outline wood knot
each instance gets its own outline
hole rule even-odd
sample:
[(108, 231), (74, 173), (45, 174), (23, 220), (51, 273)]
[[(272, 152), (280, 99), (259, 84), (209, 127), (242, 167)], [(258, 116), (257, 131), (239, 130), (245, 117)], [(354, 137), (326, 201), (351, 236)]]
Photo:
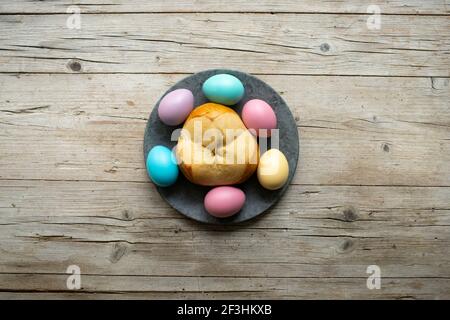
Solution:
[(81, 70), (81, 66), (80, 62), (79, 62), (75, 60), (70, 60), (72, 61), (69, 61), (68, 65), (69, 69), (75, 72), (79, 72)]
[(448, 78), (441, 78), (431, 77), (431, 88), (435, 90), (441, 90), (445, 89), (449, 86), (449, 82), (450, 82)]
[(175, 234), (177, 234), (183, 231), (182, 230), (180, 227), (177, 227), (174, 231)]
[(348, 222), (352, 222), (356, 220), (357, 220), (358, 216), (356, 210), (353, 206), (348, 206), (350, 207), (346, 207), (343, 211), (343, 216), (345, 221)]
[(109, 173), (113, 173), (113, 174), (117, 172), (118, 169), (117, 166), (113, 166), (109, 169), (105, 169), (104, 172)]
[(330, 49), (330, 45), (327, 43), (322, 43), (320, 46), (320, 50), (323, 52), (328, 52)]
[(338, 250), (340, 251), (338, 252), (344, 253), (352, 251), (354, 248), (354, 242), (350, 239), (346, 239), (342, 241), (342, 242), (339, 246)]
[(387, 143), (383, 143), (382, 146), (382, 150), (385, 152), (390, 152), (390, 148), (388, 144)]
[(133, 219), (132, 216), (131, 212), (127, 209), (124, 209), (122, 212), (122, 216), (124, 220), (132, 221), (131, 220)]
[(128, 249), (126, 245), (122, 243), (115, 243), (112, 250), (110, 257), (110, 261), (113, 263), (117, 263), (126, 253)]

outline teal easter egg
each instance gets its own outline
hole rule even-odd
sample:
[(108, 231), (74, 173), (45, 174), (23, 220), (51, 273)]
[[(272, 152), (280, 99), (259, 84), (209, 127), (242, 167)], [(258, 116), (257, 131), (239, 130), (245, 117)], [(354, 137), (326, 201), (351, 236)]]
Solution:
[(217, 74), (207, 79), (203, 84), (202, 89), (204, 94), (210, 101), (226, 105), (233, 105), (240, 101), (244, 94), (244, 87), (241, 81), (237, 78), (229, 74)]
[(177, 164), (176, 158), (171, 150), (165, 146), (157, 145), (152, 148), (148, 154), (146, 161), (146, 166), (148, 174), (151, 180), (157, 185), (161, 187), (166, 187), (174, 184), (177, 179), (179, 171)]

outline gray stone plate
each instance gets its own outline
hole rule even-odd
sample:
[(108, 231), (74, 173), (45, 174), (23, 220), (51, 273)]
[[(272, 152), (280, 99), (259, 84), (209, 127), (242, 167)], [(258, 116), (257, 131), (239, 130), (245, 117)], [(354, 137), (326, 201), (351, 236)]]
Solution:
[[(188, 77), (180, 81), (167, 91), (161, 98), (170, 91), (181, 88), (186, 88), (193, 92), (195, 100), (194, 107), (208, 102), (201, 89), (205, 80), (214, 75), (224, 73), (233, 75), (241, 80), (245, 88), (245, 94), (242, 100), (232, 108), (240, 115), (243, 105), (249, 100), (257, 98), (265, 101), (272, 106), (277, 117), (280, 140), (279, 149), (286, 155), (289, 165), (289, 174), (288, 183), (281, 189), (274, 191), (264, 189), (257, 180), (256, 173), (246, 182), (235, 186), (242, 189), (246, 195), (246, 202), (241, 211), (231, 217), (222, 219), (213, 217), (206, 212), (203, 205), (204, 196), (212, 188), (194, 184), (188, 181), (181, 172), (176, 183), (169, 187), (156, 187), (160, 194), (171, 206), (186, 216), (200, 222), (215, 224), (232, 224), (245, 221), (262, 214), (279, 200), (288, 187), (295, 173), (299, 154), (299, 138), (296, 123), (287, 105), (277, 92), (264, 82), (253, 76), (237, 71), (216, 69), (201, 72)], [(165, 125), (159, 119), (157, 111), (159, 100), (150, 115), (147, 125), (144, 138), (144, 160), (153, 146), (162, 145), (172, 148), (176, 145), (176, 141), (170, 141), (173, 130), (177, 128)], [(270, 147), (270, 138), (268, 143)]]

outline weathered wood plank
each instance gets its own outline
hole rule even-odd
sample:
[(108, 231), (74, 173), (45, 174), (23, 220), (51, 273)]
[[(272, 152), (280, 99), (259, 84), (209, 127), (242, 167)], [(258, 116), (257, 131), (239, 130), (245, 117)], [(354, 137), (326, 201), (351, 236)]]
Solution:
[(260, 74), (315, 74), (409, 76), (449, 76), (450, 21), (445, 15), (431, 18), (427, 16), (383, 16), (381, 30), (368, 30), (366, 15), (305, 14), (203, 14), (105, 14), (83, 16), (81, 29), (67, 29), (66, 24), (67, 15), (4, 15), (0, 17), (0, 28), (2, 35), (0, 41), (0, 72), (67, 72), (184, 73), (219, 67), (227, 67)]
[(413, 278), (399, 279), (386, 278), (382, 283), (382, 288), (378, 290), (368, 290), (366, 286), (366, 278), (292, 278), (288, 279), (266, 278), (215, 278), (139, 277), (121, 276), (115, 277), (98, 275), (94, 276), (83, 276), (83, 288), (79, 291), (70, 291), (65, 287), (66, 275), (28, 275), (12, 274), (8, 275), (0, 274), (0, 298), (7, 299), (59, 299), (63, 298), (82, 299), (199, 299), (236, 299), (240, 298), (259, 299), (289, 298), (304, 299), (448, 299), (450, 288), (450, 279), (417, 279)]
[[(280, 297), (323, 297), (350, 298), (373, 297), (448, 298), (450, 255), (450, 214), (449, 200), (450, 188), (410, 187), (361, 187), (291, 186), (286, 195), (275, 208), (261, 218), (241, 226), (229, 227), (208, 226), (185, 219), (164, 203), (150, 183), (115, 182), (3, 181), (0, 190), (0, 206), (2, 213), (0, 228), (0, 291), (13, 291), (4, 293), (47, 291), (65, 295), (65, 269), (72, 264), (79, 265), (82, 271), (83, 291), (127, 297), (134, 296), (163, 297)], [(366, 290), (366, 267), (373, 264), (379, 265), (382, 271), (383, 290)]]
[[(300, 159), (294, 184), (391, 185), (450, 186), (450, 92), (447, 78), (421, 78), (270, 76), (261, 77), (283, 95), (296, 117), (300, 135)], [(2, 94), (0, 102), (0, 151), (0, 179), (100, 180), (105, 181), (147, 181), (142, 152), (143, 135), (147, 117), (160, 95), (185, 75), (0, 75)]]
[(347, 277), (363, 277), (367, 265), (378, 264), (386, 277), (449, 277), (450, 205), (449, 200), (450, 188), (410, 187), (361, 187), (291, 186), (286, 195), (276, 207), (261, 218), (241, 226), (225, 227), (203, 225), (184, 218), (168, 206), (159, 196), (151, 183), (109, 182), (3, 181), (0, 190), (0, 206), (2, 210), (0, 229), (0, 272), (62, 273), (70, 264), (77, 264), (88, 274), (122, 274), (187, 276), (306, 277), (336, 276)]
[[(112, 13), (135, 12), (253, 12), (282, 12), (291, 13), (295, 12), (308, 13), (366, 13), (368, 6), (375, 4), (372, 0), (357, 1), (340, 0), (328, 1), (306, 0), (299, 1), (295, 0), (280, 1), (274, 0), (261, 0), (256, 5), (253, 1), (231, 0), (225, 1), (217, 0), (173, 0), (169, 1), (159, 0), (135, 0), (129, 1), (119, 0), (79, 0), (76, 5), (80, 8), (82, 13)], [(378, 4), (382, 13), (397, 14), (448, 14), (450, 5), (447, 0), (386, 0)], [(32, 2), (24, 0), (0, 1), (0, 13), (66, 13), (68, 7), (75, 3), (70, 0)]]
[[(417, 1), (395, 1), (381, 7), (383, 13), (443, 15), (439, 16), (383, 16), (381, 31), (367, 30), (366, 19), (364, 3), (336, 2), (318, 3), (286, 1), (282, 6), (266, 0), (257, 10), (279, 12), (302, 11), (301, 6), (329, 14), (83, 14), (81, 31), (65, 29), (66, 15), (0, 15), (0, 72), (71, 73), (75, 74), (2, 74), (0, 83), (0, 297), (7, 298), (367, 298), (450, 298), (450, 192), (449, 23), (445, 3), (432, 1), (418, 7)], [(213, 67), (222, 67), (225, 60), (229, 67), (257, 73), (283, 95), (297, 119), (301, 142), (301, 156), (295, 181), (281, 201), (263, 217), (237, 227), (206, 226), (187, 220), (163, 202), (146, 176), (142, 156), (142, 137), (148, 113), (162, 93), (187, 73)], [(0, 4), (0, 13), (38, 10), (30, 13), (64, 13), (66, 2), (40, 4), (39, 8), (18, 2)], [(132, 3), (135, 12), (169, 12), (190, 11), (188, 1)], [(65, 270), (69, 264), (80, 264), (83, 276), (83, 292), (70, 292), (65, 286)], [(366, 290), (366, 268), (373, 263), (382, 267), (382, 290)], [(129, 11), (131, 4), (91, 5), (80, 1), (82, 10), (93, 13)], [(232, 3), (196, 1), (195, 11), (234, 11)], [(373, 75), (377, 77), (344, 77), (305, 76), (301, 74)], [(243, 13), (254, 7), (246, 4), (241, 7)], [(209, 54), (217, 60), (204, 59)]]

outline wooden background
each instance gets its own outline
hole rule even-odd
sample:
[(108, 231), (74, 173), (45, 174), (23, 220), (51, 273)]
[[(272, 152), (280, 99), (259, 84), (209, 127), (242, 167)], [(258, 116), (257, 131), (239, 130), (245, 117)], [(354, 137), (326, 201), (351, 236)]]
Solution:
[[(404, 0), (376, 1), (382, 11), (380, 30), (368, 30), (366, 9), (373, 1), (182, 0), (0, 1), (0, 298), (393, 298), (397, 299), (450, 298), (450, 55), (450, 0)], [(297, 121), (300, 138), (300, 158), (295, 178), (285, 197), (263, 217), (236, 227), (207, 226), (188, 220), (164, 203), (146, 176), (142, 151), (144, 129), (149, 113), (162, 93), (186, 75), (207, 69), (224, 67), (255, 74), (272, 86), (287, 100)], [(368, 290), (366, 285), (368, 265), (379, 265), (382, 278), (380, 290)], [(66, 28), (67, 8), (75, 2), (81, 10), (81, 30)], [(66, 287), (68, 265), (80, 266), (82, 289), (73, 291)]]

